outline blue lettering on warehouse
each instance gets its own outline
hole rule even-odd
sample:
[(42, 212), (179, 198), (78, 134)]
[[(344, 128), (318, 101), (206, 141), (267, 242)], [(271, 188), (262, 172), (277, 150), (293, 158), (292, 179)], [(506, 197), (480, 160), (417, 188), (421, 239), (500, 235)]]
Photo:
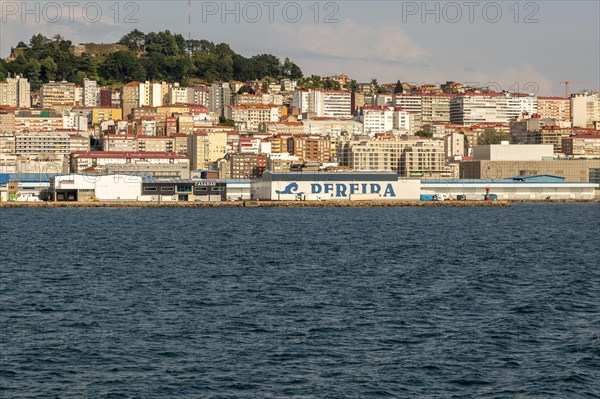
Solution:
[(294, 182), (286, 186), (284, 190), (276, 190), (275, 193), (279, 195), (292, 194), (300, 195), (304, 193), (302, 192), (297, 192), (299, 188), (298, 183)]

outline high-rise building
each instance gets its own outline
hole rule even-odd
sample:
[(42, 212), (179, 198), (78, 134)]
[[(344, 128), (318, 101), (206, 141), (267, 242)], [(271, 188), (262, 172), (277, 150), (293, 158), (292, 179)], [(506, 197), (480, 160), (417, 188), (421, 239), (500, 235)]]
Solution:
[(72, 106), (76, 106), (76, 87), (75, 83), (63, 81), (64, 82), (50, 82), (43, 85), (40, 92), (40, 106), (43, 108), (48, 108), (65, 105)]
[(87, 107), (93, 107), (98, 106), (99, 102), (99, 89), (96, 81), (85, 78), (83, 82), (83, 94), (82, 92), (83, 100), (83, 105)]
[(27, 79), (17, 75), (15, 78), (9, 78), (4, 82), (0, 82), (0, 105), (6, 105), (12, 107), (27, 108), (31, 108), (31, 97), (30, 84)]
[(549, 118), (556, 120), (558, 122), (569, 122), (571, 119), (571, 109), (570, 105), (571, 101), (569, 98), (557, 97), (538, 97), (538, 110), (537, 112), (542, 119)]
[(209, 110), (215, 113), (220, 116), (224, 116), (225, 110), (225, 106), (231, 104), (231, 91), (230, 87), (228, 83), (216, 83), (211, 85), (210, 89), (209, 102)]
[(187, 153), (189, 157), (192, 170), (207, 170), (217, 162), (217, 161), (225, 156), (227, 152), (227, 132), (196, 132), (188, 135)]
[(591, 94), (586, 93), (582, 94), (576, 94), (571, 96), (571, 111), (572, 123), (574, 127), (595, 128), (600, 122), (600, 94)]

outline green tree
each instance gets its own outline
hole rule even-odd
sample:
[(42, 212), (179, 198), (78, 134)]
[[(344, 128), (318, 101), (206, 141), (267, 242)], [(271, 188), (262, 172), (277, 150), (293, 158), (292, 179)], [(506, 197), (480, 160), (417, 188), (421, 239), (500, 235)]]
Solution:
[(416, 136), (420, 137), (429, 138), (433, 137), (433, 132), (422, 130), (420, 130), (416, 132)]
[(486, 129), (481, 135), (478, 140), (478, 145), (486, 145), (499, 144), (503, 141), (510, 141), (510, 134), (506, 132), (498, 131), (494, 129)]
[(349, 89), (353, 92), (357, 92), (358, 90), (358, 82), (356, 80), (352, 79), (349, 83)]
[(108, 80), (112, 80), (120, 82), (142, 81), (146, 79), (146, 71), (133, 53), (129, 51), (120, 51), (109, 54), (100, 68), (101, 76)]
[(398, 80), (394, 89), (394, 94), (400, 94), (404, 92), (404, 90), (402, 84), (400, 80)]
[(125, 35), (119, 40), (118, 44), (126, 45), (130, 50), (135, 52), (140, 51), (144, 51), (144, 48), (146, 40), (146, 35), (142, 32), (136, 29), (131, 32)]

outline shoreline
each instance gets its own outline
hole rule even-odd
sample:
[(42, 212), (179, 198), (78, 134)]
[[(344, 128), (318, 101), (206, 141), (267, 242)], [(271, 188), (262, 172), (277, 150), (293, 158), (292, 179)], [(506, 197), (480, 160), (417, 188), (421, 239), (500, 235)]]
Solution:
[(495, 201), (351, 201), (257, 201), (201, 202), (194, 203), (184, 202), (147, 202), (125, 201), (88, 202), (0, 202), (0, 208), (343, 208), (402, 207), (506, 207), (516, 204), (539, 203), (600, 203), (600, 199), (592, 200), (517, 200)]

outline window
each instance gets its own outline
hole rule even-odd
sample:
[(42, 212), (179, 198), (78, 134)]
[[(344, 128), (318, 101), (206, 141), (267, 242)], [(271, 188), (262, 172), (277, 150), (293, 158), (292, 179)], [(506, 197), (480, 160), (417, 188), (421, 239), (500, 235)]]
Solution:
[(173, 192), (174, 190), (174, 188), (172, 187), (163, 187), (162, 186), (161, 191), (166, 192)]
[(147, 187), (146, 186), (145, 191), (157, 191), (157, 188), (155, 187)]
[(223, 187), (213, 187), (212, 190), (213, 191), (221, 192), (225, 190), (224, 189)]

